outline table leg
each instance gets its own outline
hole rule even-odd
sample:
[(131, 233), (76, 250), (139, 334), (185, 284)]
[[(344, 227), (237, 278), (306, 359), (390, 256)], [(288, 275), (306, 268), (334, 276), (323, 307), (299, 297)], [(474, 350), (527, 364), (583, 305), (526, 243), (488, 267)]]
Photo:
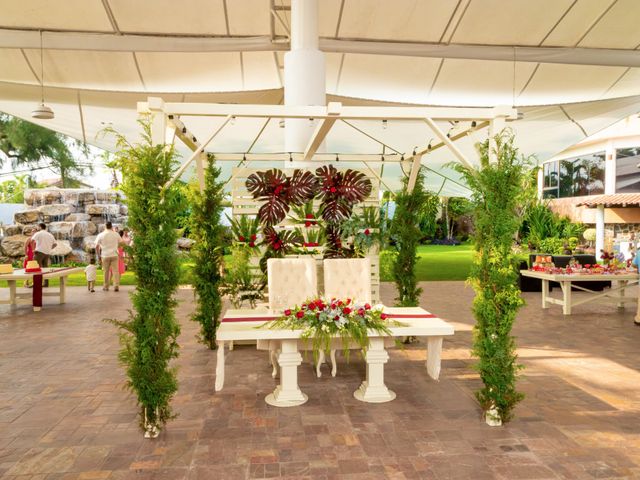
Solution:
[(372, 403), (383, 403), (395, 399), (396, 394), (387, 388), (384, 382), (384, 365), (390, 357), (384, 347), (384, 339), (381, 337), (373, 337), (369, 339), (369, 347), (366, 352), (365, 356), (366, 366), (366, 379), (354, 393), (354, 397), (360, 401)]
[(563, 294), (563, 315), (571, 315), (572, 311), (572, 297), (571, 282), (565, 281), (561, 281), (560, 283)]
[(298, 385), (297, 370), (298, 366), (302, 363), (302, 357), (298, 350), (298, 343), (297, 339), (285, 339), (281, 341), (280, 351), (278, 355), (278, 363), (280, 367), (280, 383), (272, 393), (266, 396), (265, 401), (270, 405), (280, 407), (288, 407), (301, 405), (307, 401), (308, 397), (300, 389)]
[(9, 291), (10, 297), (10, 303), (12, 306), (17, 305), (17, 282), (14, 280), (8, 280)]
[(66, 278), (68, 277), (62, 276), (59, 279), (59, 303), (63, 305), (66, 301)]
[(547, 303), (547, 299), (549, 295), (549, 281), (544, 279), (542, 279), (542, 309), (547, 309), (548, 307)]
[(438, 380), (441, 368), (441, 354), (443, 338), (441, 337), (428, 337), (427, 361), (426, 362), (427, 371), (430, 377), (435, 380)]
[(616, 308), (624, 310), (625, 306), (624, 307), (625, 293), (626, 287), (628, 283), (628, 281), (624, 280), (620, 280), (619, 283), (620, 289), (618, 292), (619, 301)]
[(219, 391), (223, 389), (224, 384), (225, 368), (225, 342), (218, 340), (217, 342), (218, 348), (217, 353), (216, 374), (215, 387), (215, 391)]

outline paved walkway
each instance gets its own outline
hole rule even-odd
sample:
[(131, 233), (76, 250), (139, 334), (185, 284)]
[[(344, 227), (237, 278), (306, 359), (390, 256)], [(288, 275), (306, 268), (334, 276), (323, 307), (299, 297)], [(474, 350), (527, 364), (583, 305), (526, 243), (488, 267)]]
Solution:
[[(480, 382), (470, 365), (472, 290), (461, 282), (424, 283), (423, 306), (452, 322), (458, 331), (453, 339), (445, 340), (441, 382), (430, 381), (425, 372), (423, 346), (392, 350), (387, 383), (399, 396), (394, 402), (378, 405), (360, 403), (351, 396), (364, 374), (363, 362), (354, 354), (349, 365), (341, 360), (337, 378), (315, 378), (310, 365), (301, 367), (300, 382), (310, 401), (299, 408), (279, 409), (267, 406), (262, 399), (274, 387), (265, 353), (241, 346), (228, 356), (226, 389), (214, 395), (215, 355), (195, 341), (197, 325), (187, 320), (192, 304), (192, 292), (180, 290), (181, 355), (178, 361), (180, 388), (173, 405), (179, 415), (156, 440), (144, 440), (138, 428), (133, 396), (123, 389), (125, 378), (117, 360), (118, 341), (115, 327), (102, 321), (104, 317), (125, 318), (129, 305), (127, 291), (89, 294), (83, 288), (71, 288), (68, 305), (48, 305), (37, 315), (26, 306), (13, 311), (0, 306), (0, 477), (4, 479), (218, 479), (278, 477), (307, 478), (547, 479), (640, 478), (640, 328), (633, 325), (633, 312), (621, 313), (611, 306), (581, 305), (566, 319), (558, 307), (542, 313), (538, 294), (524, 294), (529, 304), (520, 314), (515, 330), (525, 371), (519, 385), (527, 396), (516, 411), (516, 420), (501, 429), (484, 426), (473, 392)], [(394, 297), (391, 285), (383, 285), (383, 298), (389, 303)]]

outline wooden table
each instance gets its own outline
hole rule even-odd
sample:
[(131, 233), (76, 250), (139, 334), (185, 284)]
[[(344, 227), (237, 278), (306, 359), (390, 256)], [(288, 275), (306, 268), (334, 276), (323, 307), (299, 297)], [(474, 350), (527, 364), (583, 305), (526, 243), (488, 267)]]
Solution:
[[(298, 343), (303, 331), (295, 330), (260, 328), (256, 327), (276, 318), (279, 312), (264, 310), (227, 310), (217, 332), (217, 341), (218, 345), (215, 390), (219, 391), (223, 389), (225, 378), (225, 345), (233, 341), (248, 340), (270, 340), (279, 342), (280, 349), (277, 353), (277, 362), (280, 368), (280, 384), (264, 399), (269, 405), (285, 407), (300, 405), (306, 402), (308, 397), (298, 387), (297, 368), (302, 362), (302, 357), (299, 351)], [(439, 378), (443, 337), (455, 334), (453, 326), (419, 307), (395, 308), (387, 307), (384, 312), (405, 325), (390, 328), (393, 337), (427, 337), (427, 356), (426, 365), (429, 376), (435, 380)], [(364, 402), (379, 403), (391, 401), (397, 396), (384, 384), (384, 365), (390, 357), (385, 349), (385, 340), (389, 340), (391, 336), (381, 335), (374, 331), (369, 331), (369, 347), (364, 356), (366, 363), (366, 378), (354, 393), (355, 398)]]
[[(41, 272), (26, 272), (22, 269), (16, 270), (12, 273), (8, 274), (0, 274), (0, 280), (4, 280), (8, 282), (9, 290), (9, 299), (0, 300), (0, 304), (9, 304), (14, 306), (20, 304), (31, 304), (34, 311), (40, 311), (42, 307), (42, 301), (44, 296), (59, 296), (59, 304), (64, 304), (66, 300), (66, 285), (67, 277), (71, 274), (84, 271), (82, 267), (66, 267), (64, 268), (43, 268)], [(44, 280), (59, 278), (59, 291), (48, 291), (44, 292), (42, 287)], [(26, 292), (22, 293), (17, 291), (17, 281), (32, 281), (33, 286), (30, 292)]]
[[(520, 270), (521, 275), (542, 280), (542, 308), (547, 309), (550, 304), (556, 304), (562, 306), (564, 315), (570, 315), (572, 312), (572, 307), (606, 297), (611, 297), (615, 299), (619, 308), (624, 308), (624, 302), (637, 302), (636, 298), (626, 298), (624, 294), (626, 289), (639, 283), (639, 273), (632, 272), (616, 274), (584, 274), (580, 273), (562, 274), (555, 274), (529, 270)], [(613, 286), (608, 291), (600, 292), (593, 291), (583, 287), (575, 285), (574, 282), (578, 282), (601, 281), (607, 281), (618, 282), (618, 286)], [(563, 298), (561, 299), (551, 297), (549, 291), (549, 281), (559, 282), (563, 293)], [(572, 287), (592, 294), (587, 297), (579, 300), (573, 300), (572, 295)]]

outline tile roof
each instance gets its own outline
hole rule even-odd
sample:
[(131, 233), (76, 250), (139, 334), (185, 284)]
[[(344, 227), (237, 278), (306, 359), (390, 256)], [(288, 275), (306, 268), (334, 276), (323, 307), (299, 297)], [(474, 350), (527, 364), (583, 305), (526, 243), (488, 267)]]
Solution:
[(577, 205), (580, 206), (584, 206), (590, 208), (594, 208), (600, 205), (604, 205), (606, 207), (640, 207), (640, 193), (623, 193), (619, 194), (600, 195), (587, 197), (586, 199)]

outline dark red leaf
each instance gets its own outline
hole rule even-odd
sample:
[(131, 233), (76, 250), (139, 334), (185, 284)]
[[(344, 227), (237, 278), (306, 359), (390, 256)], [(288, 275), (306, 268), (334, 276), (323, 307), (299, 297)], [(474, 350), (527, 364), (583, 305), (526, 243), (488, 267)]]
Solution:
[(302, 205), (314, 198), (317, 192), (318, 186), (318, 179), (310, 172), (296, 169), (288, 180), (288, 186), (287, 197), (289, 205)]
[(338, 189), (342, 197), (352, 204), (358, 203), (363, 201), (370, 195), (372, 188), (371, 182), (367, 176), (361, 172), (349, 169), (343, 175)]

